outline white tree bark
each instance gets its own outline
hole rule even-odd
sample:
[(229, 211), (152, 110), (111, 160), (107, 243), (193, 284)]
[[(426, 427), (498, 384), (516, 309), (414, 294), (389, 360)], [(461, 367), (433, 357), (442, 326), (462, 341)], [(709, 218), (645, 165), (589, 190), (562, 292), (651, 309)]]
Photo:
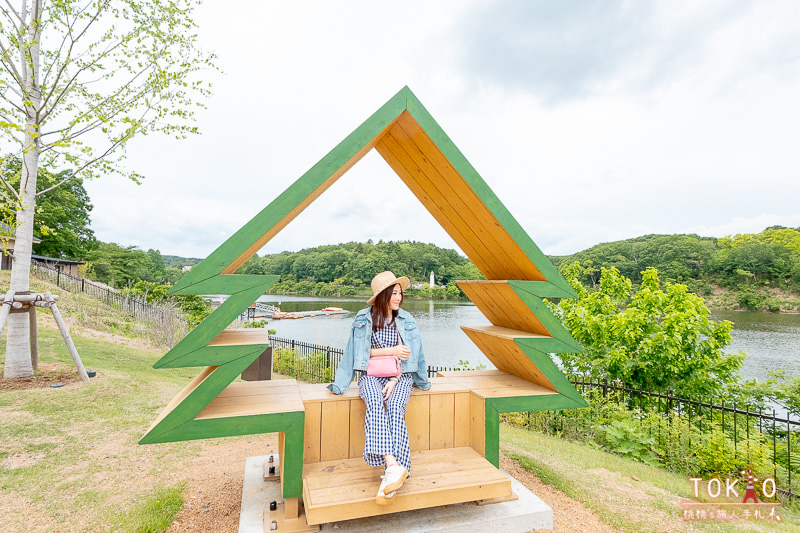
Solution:
[[(25, 93), (28, 100), (25, 104), (26, 118), (22, 172), (19, 192), (21, 205), (17, 212), (17, 221), (12, 268), (11, 287), (18, 294), (29, 290), (30, 271), (39, 156), (38, 115), (41, 103), (41, 93), (39, 85), (39, 42), (41, 37), (40, 24), (29, 24), (27, 35), (29, 46), (20, 46), (21, 60)], [(9, 315), (4, 375), (5, 378), (33, 377), (33, 369), (30, 351), (29, 318), (20, 312)], [(26, 15), (33, 21), (39, 20), (41, 4), (34, 0), (32, 8)]]

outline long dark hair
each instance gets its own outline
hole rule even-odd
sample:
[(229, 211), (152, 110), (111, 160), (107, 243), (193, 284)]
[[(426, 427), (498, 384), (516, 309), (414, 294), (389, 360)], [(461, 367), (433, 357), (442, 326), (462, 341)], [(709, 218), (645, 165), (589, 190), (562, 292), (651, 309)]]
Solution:
[[(393, 284), (382, 291), (377, 295), (373, 304), (371, 312), (372, 320), (372, 330), (374, 333), (378, 329), (384, 327), (386, 321), (389, 317), (389, 313), (387, 313), (394, 287), (400, 284)], [(391, 310), (391, 320), (390, 325), (393, 324), (398, 313), (396, 310)], [(402, 306), (404, 296), (401, 288), (401, 304)]]

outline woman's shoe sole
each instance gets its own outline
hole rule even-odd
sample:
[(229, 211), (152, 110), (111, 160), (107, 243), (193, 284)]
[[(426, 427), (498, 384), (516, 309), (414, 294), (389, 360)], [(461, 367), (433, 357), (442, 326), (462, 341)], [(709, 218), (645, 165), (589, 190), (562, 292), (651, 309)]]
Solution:
[(404, 468), (402, 477), (396, 482), (388, 485), (384, 488), (384, 492), (387, 494), (397, 491), (403, 485), (404, 481), (408, 476), (408, 471)]

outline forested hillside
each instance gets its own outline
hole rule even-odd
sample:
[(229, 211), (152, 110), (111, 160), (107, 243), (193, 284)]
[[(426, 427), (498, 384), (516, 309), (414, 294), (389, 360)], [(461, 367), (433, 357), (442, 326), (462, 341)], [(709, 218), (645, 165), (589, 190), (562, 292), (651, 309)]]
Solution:
[(755, 234), (740, 234), (720, 239), (693, 235), (650, 235), (598, 245), (570, 256), (550, 257), (559, 268), (575, 262), (580, 263), (583, 273), (583, 282), (592, 287), (598, 280), (602, 267), (616, 267), (623, 275), (636, 282), (641, 281), (641, 272), (648, 267), (656, 267), (662, 280), (685, 283), (689, 289), (705, 297), (712, 307), (722, 308), (779, 311), (800, 311), (800, 229), (774, 226)]
[[(409, 277), (414, 282), (423, 283), (423, 287), (411, 290), (410, 295), (457, 298), (463, 295), (454, 282), (459, 279), (483, 279), (482, 275), (470, 261), (454, 250), (440, 248), (435, 245), (411, 241), (368, 243), (349, 242), (337, 245), (328, 245), (305, 249), (297, 252), (285, 252), (252, 258), (241, 267), (238, 273), (247, 274), (277, 274), (281, 276), (280, 281), (270, 289), (273, 293), (309, 293), (319, 295), (352, 295), (369, 293), (368, 283), (376, 273), (387, 270)], [(438, 287), (431, 291), (427, 286), (431, 271), (435, 273), (435, 283)]]

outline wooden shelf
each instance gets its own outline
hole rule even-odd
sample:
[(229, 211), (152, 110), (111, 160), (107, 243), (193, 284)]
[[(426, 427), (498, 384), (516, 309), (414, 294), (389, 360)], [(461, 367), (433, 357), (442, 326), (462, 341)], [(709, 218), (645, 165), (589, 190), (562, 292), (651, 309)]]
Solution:
[(375, 496), (380, 483), (382, 468), (370, 467), (360, 458), (316, 463), (304, 465), (303, 482), (303, 498), (308, 524), (318, 524), (397, 512), (492, 498), (508, 497), (512, 494), (510, 479), (470, 447), (411, 452), (412, 475), (397, 492), (392, 503), (386, 507), (375, 504)]
[(303, 411), (304, 409), (296, 381), (292, 379), (283, 380), (242, 382), (235, 382), (226, 387), (195, 419), (225, 418), (256, 415)]
[(207, 345), (212, 346), (228, 346), (269, 344), (269, 334), (267, 330), (263, 328), (250, 328), (246, 329), (225, 329)]
[(462, 330), (468, 330), (484, 334), (503, 339), (510, 340), (521, 338), (532, 339), (548, 339), (553, 337), (545, 335), (514, 329), (491, 325), (478, 325), (474, 326), (461, 326)]

